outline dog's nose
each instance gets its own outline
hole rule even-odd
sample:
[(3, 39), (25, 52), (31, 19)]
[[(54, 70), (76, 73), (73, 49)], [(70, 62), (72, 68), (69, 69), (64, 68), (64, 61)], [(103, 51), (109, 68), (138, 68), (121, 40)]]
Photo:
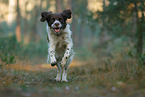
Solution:
[(55, 23), (56, 26), (59, 26), (59, 23)]

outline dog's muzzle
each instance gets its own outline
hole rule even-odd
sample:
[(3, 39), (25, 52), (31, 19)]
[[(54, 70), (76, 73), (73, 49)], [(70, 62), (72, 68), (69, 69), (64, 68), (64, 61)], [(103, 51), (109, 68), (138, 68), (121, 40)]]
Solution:
[(62, 25), (57, 19), (52, 25), (51, 27), (56, 34), (59, 34), (61, 32), (62, 28)]
[(54, 28), (53, 29), (56, 34), (59, 34), (61, 32), (62, 28), (56, 27)]

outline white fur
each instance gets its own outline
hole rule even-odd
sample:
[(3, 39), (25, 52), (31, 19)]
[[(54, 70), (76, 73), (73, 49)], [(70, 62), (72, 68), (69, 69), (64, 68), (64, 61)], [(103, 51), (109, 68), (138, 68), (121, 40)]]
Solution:
[(53, 24), (52, 23), (51, 27), (56, 27), (55, 24), (58, 23), (60, 25), (57, 27), (61, 28), (62, 26), (62, 24), (57, 20), (55, 20)]
[(71, 62), (72, 62), (73, 56), (73, 44), (71, 36), (70, 26), (67, 24), (65, 29), (59, 34), (58, 35), (53, 32), (53, 30), (51, 30), (48, 26), (47, 24), (47, 29), (49, 41), (49, 45), (48, 54), (49, 52), (48, 60), (48, 62), (50, 58), (50, 62), (53, 63), (57, 62), (57, 75), (55, 79), (57, 81), (63, 81), (67, 82), (68, 81), (67, 78), (67, 69)]

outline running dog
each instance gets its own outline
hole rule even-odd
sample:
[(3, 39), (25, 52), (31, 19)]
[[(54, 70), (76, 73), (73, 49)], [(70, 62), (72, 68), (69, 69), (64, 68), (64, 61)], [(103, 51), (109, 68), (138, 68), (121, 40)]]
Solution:
[(40, 21), (43, 22), (47, 21), (47, 38), (49, 46), (48, 53), (48, 60), (50, 59), (51, 66), (57, 66), (57, 75), (55, 79), (57, 81), (63, 81), (67, 82), (67, 69), (70, 64), (72, 61), (74, 52), (73, 51), (73, 42), (71, 36), (72, 36), (71, 33), (69, 24), (66, 23), (66, 20), (71, 18), (71, 16), (72, 12), (69, 10), (64, 10), (64, 11), (60, 13), (44, 12), (41, 13), (41, 17)]

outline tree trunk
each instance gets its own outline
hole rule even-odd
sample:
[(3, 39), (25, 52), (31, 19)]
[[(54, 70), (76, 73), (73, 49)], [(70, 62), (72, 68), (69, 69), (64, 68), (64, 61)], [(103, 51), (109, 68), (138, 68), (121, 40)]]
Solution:
[(62, 11), (63, 9), (63, 0), (56, 0), (56, 12), (58, 13)]
[(144, 7), (143, 9), (144, 4), (145, 3), (141, 2), (141, 5), (142, 9), (141, 7), (142, 16), (139, 22), (138, 26), (137, 39), (137, 55), (138, 57), (141, 56), (141, 55), (143, 51), (143, 39), (144, 25), (143, 27), (144, 23)]
[(86, 32), (85, 30), (87, 29), (85, 28), (87, 19), (86, 20), (87, 10), (87, 0), (82, 0), (80, 3), (80, 7), (81, 5), (80, 9), (79, 18), (78, 18), (80, 21), (80, 25), (78, 26), (81, 26), (77, 28), (79, 28), (78, 32), (79, 30), (78, 35), (79, 39), (78, 44), (78, 46), (82, 46), (84, 42), (83, 43), (84, 35)]
[(140, 22), (139, 20), (138, 13), (138, 9), (137, 2), (134, 2), (136, 15), (137, 23), (136, 37), (137, 39), (136, 46), (136, 50), (138, 58), (140, 56), (141, 56), (143, 49), (143, 33), (144, 29), (143, 31), (144, 16), (144, 11), (142, 7), (142, 16)]
[(135, 36), (137, 29), (137, 23), (136, 14), (135, 10), (133, 10), (132, 15), (132, 29), (130, 30), (132, 30), (130, 35), (132, 36), (130, 36), (131, 38), (130, 42), (131, 46), (134, 46), (135, 40), (133, 40), (137, 37)]
[[(76, 32), (77, 30), (76, 31), (77, 27), (77, 18), (75, 14), (73, 13), (72, 16), (72, 22), (71, 27), (73, 38), (74, 43), (74, 47), (77, 47), (78, 43), (77, 45), (78, 39), (78, 37)], [(75, 11), (76, 1), (73, 1), (71, 0), (71, 6), (72, 12), (76, 12)]]
[[(110, 38), (107, 32), (108, 32), (107, 26), (106, 17), (107, 16), (103, 15), (102, 20), (103, 25), (102, 26), (102, 32), (100, 38), (100, 44), (101, 44), (109, 40)], [(103, 11), (106, 12), (106, 2), (107, 1), (103, 0)], [(105, 14), (105, 13), (104, 12), (104, 14)]]
[(32, 17), (31, 22), (31, 36), (32, 38), (33, 36), (32, 41), (39, 41), (40, 39), (39, 34), (38, 36), (38, 31), (37, 27), (38, 25), (38, 21), (37, 21), (39, 17), (40, 11), (39, 13), (40, 10), (42, 1), (38, 1), (36, 0), (34, 3), (34, 11), (32, 13), (33, 17), (32, 15), (31, 19)]
[(67, 9), (71, 9), (72, 8), (71, 5), (72, 0), (67, 0), (67, 3), (65, 7)]
[(28, 12), (26, 6), (27, 8), (28, 3), (28, 0), (25, 0), (25, 9), (24, 13), (25, 11), (24, 20), (24, 33), (23, 40), (25, 44), (26, 42), (26, 45), (29, 41), (28, 29), (29, 25), (28, 26), (27, 16)]
[(20, 0), (17, 0), (17, 8), (16, 9), (17, 13), (16, 26), (16, 36), (17, 42), (21, 42), (21, 31), (20, 20), (21, 16), (20, 18), (21, 15), (20, 14), (19, 1)]

